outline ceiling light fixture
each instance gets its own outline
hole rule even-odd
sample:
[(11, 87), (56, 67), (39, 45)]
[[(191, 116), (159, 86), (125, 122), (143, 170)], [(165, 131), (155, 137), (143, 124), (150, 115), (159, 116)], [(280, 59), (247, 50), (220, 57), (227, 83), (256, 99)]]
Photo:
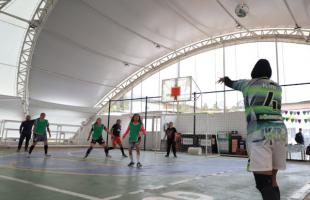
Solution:
[(157, 43), (154, 42), (155, 49), (156, 48), (161, 48), (161, 45)]
[(39, 27), (41, 23), (40, 20), (32, 20), (29, 24), (31, 28), (35, 29), (35, 28)]
[(240, 23), (236, 22), (236, 28), (238, 29), (242, 29), (242, 27)]
[(297, 24), (295, 24), (295, 28), (294, 29), (296, 30), (300, 30), (302, 28)]

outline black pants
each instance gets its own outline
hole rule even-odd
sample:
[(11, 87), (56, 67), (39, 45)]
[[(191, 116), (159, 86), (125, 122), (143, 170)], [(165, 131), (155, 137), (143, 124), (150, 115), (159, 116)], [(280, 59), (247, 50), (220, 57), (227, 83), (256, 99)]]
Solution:
[(170, 141), (168, 138), (167, 143), (167, 155), (171, 154), (170, 153), (170, 150), (172, 146), (172, 150), (175, 157), (176, 155), (176, 144), (175, 140), (171, 139), (173, 140), (170, 139)]
[(19, 151), (21, 148), (24, 140), (26, 137), (25, 150), (26, 151), (27, 151), (30, 139), (31, 139), (31, 134), (22, 133), (20, 136), (19, 140), (18, 149)]

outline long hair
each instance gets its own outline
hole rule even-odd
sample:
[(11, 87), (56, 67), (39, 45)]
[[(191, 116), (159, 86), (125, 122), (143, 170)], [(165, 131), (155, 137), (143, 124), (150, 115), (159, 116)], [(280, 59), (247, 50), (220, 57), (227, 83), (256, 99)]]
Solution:
[(132, 124), (134, 121), (135, 116), (139, 116), (139, 120), (138, 120), (140, 124), (144, 124), (143, 123), (139, 114), (137, 113), (136, 113), (132, 116), (131, 121)]
[(102, 120), (101, 119), (99, 116), (94, 123), (93, 125), (98, 125), (98, 122), (97, 124), (98, 120)]

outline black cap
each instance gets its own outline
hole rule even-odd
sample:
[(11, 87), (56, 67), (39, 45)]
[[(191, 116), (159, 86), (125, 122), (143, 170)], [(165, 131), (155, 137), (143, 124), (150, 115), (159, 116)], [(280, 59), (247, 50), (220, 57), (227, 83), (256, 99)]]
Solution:
[(269, 61), (265, 59), (260, 59), (255, 65), (251, 73), (251, 77), (254, 78), (261, 78), (266, 77), (270, 79), (272, 74), (272, 71)]

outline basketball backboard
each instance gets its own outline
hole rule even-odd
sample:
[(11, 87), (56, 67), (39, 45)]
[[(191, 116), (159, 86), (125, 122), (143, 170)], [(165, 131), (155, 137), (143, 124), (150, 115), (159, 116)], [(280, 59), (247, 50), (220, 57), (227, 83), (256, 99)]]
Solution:
[(187, 77), (184, 77), (168, 79), (162, 80), (162, 102), (185, 101), (189, 101), (191, 100), (192, 92), (192, 77), (190, 76)]

